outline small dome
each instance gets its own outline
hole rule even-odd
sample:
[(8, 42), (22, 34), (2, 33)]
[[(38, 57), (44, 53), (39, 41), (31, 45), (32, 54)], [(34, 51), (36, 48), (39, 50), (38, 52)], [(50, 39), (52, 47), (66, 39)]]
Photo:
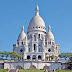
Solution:
[(49, 39), (53, 39), (54, 41), (54, 37), (52, 33), (53, 32), (49, 32), (48, 31), (47, 36)]
[(51, 28), (49, 24), (48, 29), (49, 29), (47, 34), (47, 38), (54, 40), (54, 37), (51, 31)]
[(18, 41), (20, 41), (25, 39), (26, 35), (24, 32), (24, 26), (22, 26), (22, 31), (19, 35), (18, 37)]

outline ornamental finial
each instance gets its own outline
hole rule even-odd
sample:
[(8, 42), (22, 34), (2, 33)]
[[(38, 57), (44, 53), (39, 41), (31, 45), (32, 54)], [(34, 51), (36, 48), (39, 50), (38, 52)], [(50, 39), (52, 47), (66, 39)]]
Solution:
[(51, 28), (49, 24), (48, 29), (48, 31), (51, 31)]
[(24, 31), (24, 26), (22, 26), (22, 31)]
[(39, 8), (37, 4), (36, 9), (36, 15), (39, 15)]

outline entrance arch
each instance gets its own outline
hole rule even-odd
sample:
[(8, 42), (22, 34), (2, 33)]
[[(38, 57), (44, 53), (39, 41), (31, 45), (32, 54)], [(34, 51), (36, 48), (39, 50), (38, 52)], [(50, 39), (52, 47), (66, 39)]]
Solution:
[(32, 59), (36, 59), (36, 55), (33, 55)]
[(29, 69), (35, 69), (37, 68), (33, 65), (31, 65)]
[(45, 69), (50, 70), (49, 66), (44, 66), (43, 69), (44, 69), (47, 70)]
[(28, 54), (27, 59), (30, 59), (30, 56)]
[(41, 59), (41, 55), (40, 56), (39, 54), (38, 59)]
[(23, 69), (22, 66), (18, 65), (17, 64), (16, 69)]

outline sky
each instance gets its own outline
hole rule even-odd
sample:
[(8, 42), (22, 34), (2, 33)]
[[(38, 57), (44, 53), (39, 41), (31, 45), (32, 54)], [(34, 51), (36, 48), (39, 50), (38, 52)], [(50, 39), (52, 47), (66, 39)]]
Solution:
[(0, 51), (8, 51), (12, 52), (13, 50), (13, 44), (16, 44), (17, 43), (18, 35), (20, 34), (22, 25), (24, 25), (24, 30), (27, 35), (27, 28), (29, 24), (30, 21), (35, 14), (35, 9), (37, 4), (39, 7), (39, 11), (40, 15), (43, 19), (45, 23), (46, 27), (46, 31), (48, 32), (48, 26), (50, 23), (51, 29), (51, 30), (55, 38), (55, 42), (56, 44), (60, 44), (60, 53), (65, 52), (72, 52), (72, 0), (0, 0)]

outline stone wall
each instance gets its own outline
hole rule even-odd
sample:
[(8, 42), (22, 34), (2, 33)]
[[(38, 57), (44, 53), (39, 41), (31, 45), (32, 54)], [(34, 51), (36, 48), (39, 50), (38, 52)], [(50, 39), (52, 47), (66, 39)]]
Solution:
[(50, 67), (48, 68), (52, 70), (55, 69), (61, 69), (61, 63), (59, 62), (51, 62), (39, 61), (19, 61), (17, 62), (5, 62), (4, 65), (4, 69), (8, 69), (6, 68), (11, 69), (16, 69), (16, 68), (18, 65), (22, 67), (24, 69), (36, 68), (37, 69), (42, 69), (46, 66)]
[(4, 69), (4, 63), (0, 63), (0, 69)]

